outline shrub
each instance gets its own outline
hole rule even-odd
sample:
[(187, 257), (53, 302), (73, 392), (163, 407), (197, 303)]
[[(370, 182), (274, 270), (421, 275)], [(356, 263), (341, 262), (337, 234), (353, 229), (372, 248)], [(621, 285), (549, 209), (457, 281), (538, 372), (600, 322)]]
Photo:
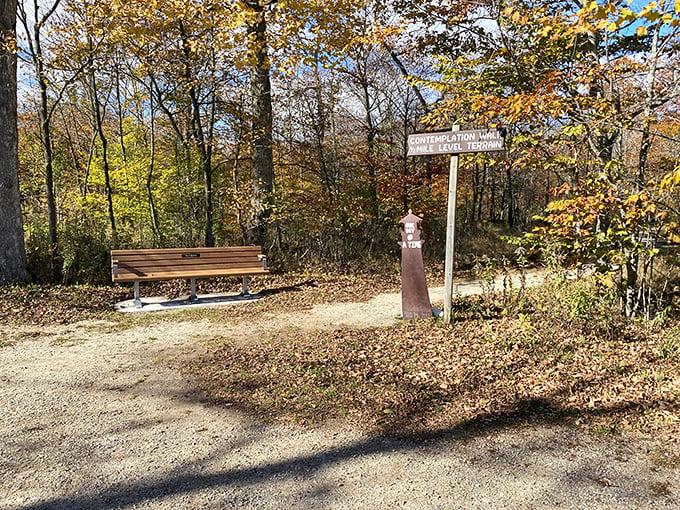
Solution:
[(549, 278), (545, 286), (534, 289), (531, 294), (531, 301), (536, 311), (537, 318), (536, 323), (547, 329), (566, 328), (584, 335), (595, 335), (601, 338), (612, 338), (621, 333), (625, 325), (625, 321), (620, 308), (615, 285), (609, 280), (593, 276), (588, 276), (576, 279)]

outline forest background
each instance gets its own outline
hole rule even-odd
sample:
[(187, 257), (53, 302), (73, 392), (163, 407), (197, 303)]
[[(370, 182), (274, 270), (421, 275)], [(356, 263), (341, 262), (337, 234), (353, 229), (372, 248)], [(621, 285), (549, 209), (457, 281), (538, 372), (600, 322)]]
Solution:
[(407, 136), (413, 132), (494, 127), (507, 128), (506, 152), (462, 156), (458, 192), (458, 264), (465, 267), (481, 256), (513, 253), (503, 235), (521, 236), (515, 242), (555, 264), (588, 264), (606, 274), (615, 274), (625, 312), (630, 316), (656, 299), (658, 306), (673, 286), (675, 243), (680, 242), (677, 187), (680, 183), (679, 54), (680, 0), (647, 3), (559, 1), (389, 1), (342, 0), (333, 2), (176, 0), (170, 1), (22, 0), (18, 1), (19, 112), (19, 172), (27, 262), (34, 280), (64, 282), (108, 282), (109, 250), (117, 248), (262, 244), (277, 269), (342, 268), (357, 270), (395, 267), (399, 260), (397, 222), (410, 208), (425, 219), (426, 257), (435, 264), (444, 258), (448, 157), (407, 157)]

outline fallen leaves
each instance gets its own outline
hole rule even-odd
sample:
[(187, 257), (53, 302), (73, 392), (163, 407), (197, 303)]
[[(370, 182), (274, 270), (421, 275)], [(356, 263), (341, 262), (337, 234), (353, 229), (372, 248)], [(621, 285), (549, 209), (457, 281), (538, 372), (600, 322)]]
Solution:
[(118, 287), (79, 285), (68, 286), (54, 285), (27, 285), (25, 286), (8, 286), (0, 287), (0, 321), (6, 324), (32, 324), (37, 325), (60, 324), (69, 324), (88, 319), (107, 317), (113, 313), (113, 307), (116, 302), (126, 299), (130, 293), (129, 289)]
[[(114, 285), (110, 286), (29, 284), (0, 287), (0, 321), (6, 324), (31, 324), (35, 325), (70, 324), (85, 320), (94, 319), (120, 320), (120, 316), (114, 313), (114, 304), (133, 297), (132, 285)], [(219, 320), (237, 320), (258, 313), (303, 310), (318, 304), (327, 304), (337, 302), (366, 301), (380, 292), (399, 292), (399, 278), (395, 275), (379, 275), (371, 277), (364, 277), (353, 275), (333, 275), (306, 273), (298, 274), (293, 273), (285, 275), (265, 275), (251, 278), (250, 285), (251, 292), (260, 292), (267, 298), (255, 308), (235, 309), (225, 313), (216, 312)], [(172, 298), (189, 295), (188, 283), (182, 279), (169, 281), (145, 283), (141, 284), (141, 296), (166, 296)], [(214, 278), (198, 281), (198, 294), (225, 293), (240, 293), (242, 278)]]
[(319, 331), (303, 336), (295, 335), (243, 349), (229, 343), (196, 361), (190, 370), (204, 382), (205, 388), (216, 400), (233, 402), (267, 419), (295, 423), (318, 423), (338, 419), (359, 428), (397, 434), (428, 433), (460, 427), (472, 428), (556, 420), (585, 424), (598, 431), (632, 430), (680, 438), (680, 418), (677, 399), (680, 388), (680, 371), (677, 360), (661, 356), (658, 346), (665, 332), (626, 332), (618, 339), (601, 339), (594, 335), (585, 337), (579, 332), (561, 331), (558, 336), (546, 325), (533, 324), (532, 333), (527, 335), (527, 317), (498, 316), (494, 318), (468, 319), (446, 326), (435, 320), (406, 322), (395, 327), (354, 330)]

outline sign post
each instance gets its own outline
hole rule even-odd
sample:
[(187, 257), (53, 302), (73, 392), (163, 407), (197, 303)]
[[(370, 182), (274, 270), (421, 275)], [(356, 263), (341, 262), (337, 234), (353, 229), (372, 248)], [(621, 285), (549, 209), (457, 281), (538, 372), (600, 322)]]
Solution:
[(452, 318), (453, 271), (455, 244), (456, 199), (459, 158), (458, 154), (497, 151), (504, 150), (505, 130), (488, 129), (460, 131), (458, 125), (453, 125), (452, 131), (414, 134), (408, 136), (408, 156), (443, 154), (451, 154), (448, 196), (446, 238), (444, 323), (450, 323)]
[[(446, 240), (445, 265), (445, 284), (444, 307), (444, 313), (443, 320), (448, 325), (451, 321), (453, 285), (453, 275), (455, 240), (456, 208), (457, 200), (457, 183), (459, 158), (458, 154), (453, 154), (450, 159), (450, 169), (448, 193)], [(453, 125), (452, 132), (459, 132), (459, 125)]]

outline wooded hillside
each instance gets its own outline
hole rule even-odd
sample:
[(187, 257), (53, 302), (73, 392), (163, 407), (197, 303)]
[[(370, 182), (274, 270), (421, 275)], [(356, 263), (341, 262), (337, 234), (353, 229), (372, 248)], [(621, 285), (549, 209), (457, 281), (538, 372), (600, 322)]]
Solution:
[(530, 241), (540, 247), (559, 246), (559, 259), (623, 267), (631, 306), (659, 246), (677, 241), (680, 128), (678, 107), (680, 3), (667, 0), (648, 4), (518, 1), (434, 2), (344, 0), (339, 2), (160, 0), (20, 0), (19, 5), (20, 58), (19, 145), (21, 193), (29, 268), (37, 279), (69, 282), (106, 280), (110, 248), (261, 244), (279, 267), (312, 266), (367, 267), (371, 262), (392, 263), (398, 254), (396, 221), (410, 208), (424, 217), (429, 259), (438, 260), (443, 254), (448, 166), (447, 156), (406, 157), (406, 137), (413, 132), (449, 129), (455, 121), (464, 129), (507, 128), (506, 152), (463, 156), (459, 184), (459, 250), (461, 264), (487, 252), (499, 254), (499, 234), (528, 232), (539, 226)]

